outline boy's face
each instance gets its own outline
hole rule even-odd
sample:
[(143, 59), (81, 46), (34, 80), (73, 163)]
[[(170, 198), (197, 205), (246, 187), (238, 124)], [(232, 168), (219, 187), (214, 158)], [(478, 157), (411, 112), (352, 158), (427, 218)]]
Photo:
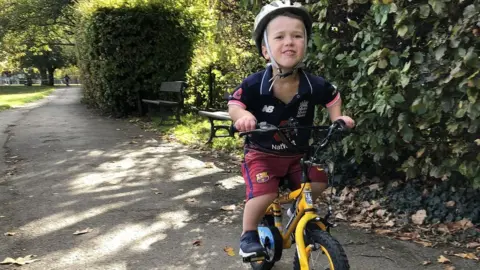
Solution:
[[(280, 67), (289, 69), (292, 68), (304, 58), (304, 48), (306, 40), (304, 26), (303, 22), (301, 20), (285, 16), (279, 16), (270, 21), (267, 27), (267, 36), (271, 51), (275, 60)], [(266, 46), (262, 46), (262, 52), (266, 59), (270, 61)]]

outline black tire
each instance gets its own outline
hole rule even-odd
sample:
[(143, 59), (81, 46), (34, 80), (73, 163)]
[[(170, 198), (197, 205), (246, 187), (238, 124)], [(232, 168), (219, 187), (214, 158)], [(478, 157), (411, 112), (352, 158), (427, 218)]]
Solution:
[[(275, 248), (274, 253), (274, 257), (269, 260), (255, 261), (257, 262), (250, 262), (252, 269), (257, 270), (270, 270), (274, 266), (275, 262), (281, 259), (283, 248), (283, 240), (282, 236), (280, 232), (277, 228), (273, 226), (269, 226), (269, 227), (272, 232), (274, 238)], [(265, 219), (262, 221), (267, 222)]]
[[(346, 254), (343, 248), (339, 242), (331, 236), (328, 232), (324, 231), (317, 227), (312, 229), (313, 226), (308, 226), (305, 232), (305, 240), (306, 244), (310, 244), (314, 243), (318, 244), (325, 249), (328, 254), (320, 254), (324, 256), (327, 261), (329, 256), (331, 260), (329, 267), (321, 270), (349, 270), (350, 268)], [(300, 270), (300, 265), (298, 256), (298, 252), (295, 252), (294, 263), (294, 270)], [(320, 247), (316, 252), (322, 253), (322, 249)], [(312, 223), (307, 225), (313, 225)], [(316, 267), (314, 270), (318, 270)]]
[(273, 227), (275, 226), (274, 217), (273, 215), (265, 215), (262, 219), (260, 223), (260, 224), (264, 224), (262, 225), (269, 227)]

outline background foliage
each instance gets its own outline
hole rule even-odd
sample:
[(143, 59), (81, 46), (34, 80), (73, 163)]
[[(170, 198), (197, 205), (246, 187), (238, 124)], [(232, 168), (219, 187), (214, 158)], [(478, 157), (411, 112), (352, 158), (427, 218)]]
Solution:
[(323, 0), (309, 6), (317, 21), (314, 26), (315, 31), (307, 65), (314, 71), (332, 81), (342, 90), (345, 112), (356, 119), (358, 134), (350, 137), (345, 145), (345, 152), (355, 155), (356, 161), (367, 167), (376, 164), (377, 173), (389, 174), (400, 168), (410, 178), (421, 176), (447, 179), (462, 176), (480, 185), (480, 153), (479, 144), (480, 108), (479, 91), (480, 87), (479, 34), (480, 9), (479, 1), (432, 0), (410, 1)]
[(83, 19), (79, 26), (78, 57), (84, 85), (84, 99), (87, 103), (118, 116), (126, 116), (136, 109), (139, 96), (143, 98), (153, 98), (162, 81), (173, 80), (182, 80), (186, 71), (189, 67), (193, 49), (192, 47), (198, 31), (195, 21), (189, 14), (169, 5), (162, 1), (92, 1), (83, 3), (79, 8)]

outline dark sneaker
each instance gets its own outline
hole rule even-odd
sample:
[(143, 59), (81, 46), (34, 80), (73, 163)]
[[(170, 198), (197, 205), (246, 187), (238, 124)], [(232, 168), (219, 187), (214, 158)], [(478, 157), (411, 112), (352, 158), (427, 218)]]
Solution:
[(257, 231), (246, 231), (242, 236), (240, 240), (240, 250), (239, 252), (240, 256), (245, 257), (243, 258), (250, 257), (254, 257), (261, 256), (265, 254), (265, 250), (261, 244), (260, 245), (260, 240)]

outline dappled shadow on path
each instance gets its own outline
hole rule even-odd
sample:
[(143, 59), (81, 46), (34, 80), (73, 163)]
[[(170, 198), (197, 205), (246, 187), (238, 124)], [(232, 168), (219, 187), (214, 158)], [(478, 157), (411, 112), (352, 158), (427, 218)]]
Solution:
[[(237, 257), (228, 257), (222, 249), (226, 246), (232, 246), (236, 251), (238, 244), (230, 239), (237, 240), (240, 230), (243, 194), (243, 181), (239, 176), (198, 159), (201, 154), (178, 145), (162, 143), (155, 134), (142, 131), (134, 125), (121, 120), (107, 119), (91, 114), (78, 104), (70, 104), (67, 96), (59, 96), (56, 103), (31, 111), (37, 117), (28, 117), (11, 130), (11, 138), (8, 144), (8, 157), (12, 164), (8, 170), (16, 172), (1, 185), (3, 209), (1, 213), (5, 218), (0, 219), (1, 227), (17, 233), (0, 245), (0, 253), (13, 258), (35, 253), (41, 260), (23, 268), (28, 269), (167, 269), (217, 268), (230, 265), (233, 270), (242, 266)], [(220, 207), (227, 204), (236, 204), (240, 206), (234, 211), (223, 211)], [(89, 233), (77, 236), (72, 233), (87, 228), (93, 229)], [(201, 240), (201, 246), (192, 245), (195, 240)]]

